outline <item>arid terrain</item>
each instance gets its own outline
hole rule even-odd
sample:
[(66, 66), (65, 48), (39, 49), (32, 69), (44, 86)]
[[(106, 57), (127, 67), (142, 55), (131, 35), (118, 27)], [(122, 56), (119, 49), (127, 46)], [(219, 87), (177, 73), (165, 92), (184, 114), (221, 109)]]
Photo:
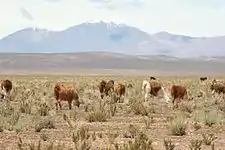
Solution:
[(116, 75), (160, 75), (169, 74), (178, 75), (182, 74), (189, 75), (193, 74), (204, 75), (206, 74), (211, 75), (218, 75), (225, 74), (224, 66), (225, 64), (224, 57), (210, 57), (188, 58), (183, 58), (168, 56), (161, 55), (157, 56), (151, 55), (129, 55), (118, 53), (104, 52), (96, 51), (91, 52), (62, 53), (0, 53), (0, 74), (63, 74), (80, 75), (93, 74)]
[(60, 0), (13, 0), (9, 1), (1, 0), (0, 5), (0, 17), (1, 21), (0, 30), (0, 150), (225, 150), (225, 18), (225, 2), (220, 0), (204, 0), (200, 1), (180, 0), (169, 1), (165, 0)]
[[(138, 149), (171, 150), (175, 147), (174, 150), (198, 150), (198, 146), (205, 150), (218, 149), (224, 150), (225, 144), (225, 130), (224, 123), (225, 103), (221, 96), (217, 95), (212, 95), (209, 88), (213, 78), (223, 80), (223, 77), (209, 77), (208, 81), (200, 82), (199, 77), (169, 76), (156, 76), (157, 80), (164, 85), (168, 94), (170, 91), (170, 86), (175, 83), (179, 83), (185, 85), (188, 90), (189, 97), (193, 97), (193, 100), (186, 101), (181, 104), (179, 108), (172, 110), (172, 103), (167, 104), (160, 94), (155, 98), (149, 98), (149, 102), (143, 102), (144, 96), (141, 90), (142, 80), (148, 77), (134, 76), (71, 76), (57, 75), (53, 76), (47, 75), (41, 75), (37, 76), (33, 75), (10, 75), (12, 76), (1, 75), (0, 79), (10, 79), (13, 83), (13, 88), (10, 102), (4, 101), (1, 102), (0, 111), (1, 118), (0, 123), (0, 149), (7, 149), (71, 149), (105, 149), (138, 150)], [(68, 110), (68, 103), (63, 102), (63, 110), (56, 110), (53, 92), (53, 88), (56, 82), (60, 82), (74, 85), (82, 102), (79, 108), (73, 106), (72, 110)], [(132, 84), (134, 88), (126, 88), (126, 92), (125, 96), (120, 103), (115, 103), (115, 97), (106, 97), (101, 101), (98, 89), (98, 82), (103, 79), (113, 79), (115, 83)]]

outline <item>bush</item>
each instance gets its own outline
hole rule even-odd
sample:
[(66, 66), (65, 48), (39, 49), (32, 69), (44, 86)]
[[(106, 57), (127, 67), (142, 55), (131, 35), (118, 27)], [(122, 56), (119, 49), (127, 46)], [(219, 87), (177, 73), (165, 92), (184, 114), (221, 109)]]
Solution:
[(43, 129), (55, 129), (55, 124), (53, 120), (49, 118), (45, 118), (45, 119), (39, 121), (35, 126), (35, 131), (38, 132), (39, 132)]
[(218, 114), (215, 112), (206, 112), (204, 116), (204, 124), (207, 125), (211, 127), (213, 125), (218, 123), (219, 121)]
[(88, 114), (86, 118), (89, 122), (106, 122), (108, 117), (108, 114), (105, 107), (105, 103), (102, 104), (101, 101), (99, 107), (94, 107), (94, 109), (90, 112)]
[(169, 127), (172, 133), (172, 135), (178, 136), (182, 136), (186, 134), (187, 125), (186, 118), (182, 117), (184, 116), (180, 116), (172, 120), (171, 121)]

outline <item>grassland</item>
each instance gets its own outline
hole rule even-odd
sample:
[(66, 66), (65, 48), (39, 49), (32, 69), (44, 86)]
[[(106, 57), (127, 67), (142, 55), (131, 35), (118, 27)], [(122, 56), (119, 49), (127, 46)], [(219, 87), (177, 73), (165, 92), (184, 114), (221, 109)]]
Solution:
[[(178, 108), (173, 111), (171, 103), (167, 105), (160, 94), (154, 101), (151, 97), (148, 102), (143, 102), (143, 95), (141, 92), (141, 86), (143, 77), (125, 76), (33, 76), (0, 76), (0, 79), (9, 79), (13, 82), (14, 88), (12, 92), (11, 101), (1, 102), (0, 109), (0, 149), (72, 149), (110, 149), (135, 150), (141, 149), (158, 150), (168, 149), (166, 150), (196, 150), (200, 147), (205, 150), (218, 149), (224, 149), (225, 145), (225, 116), (225, 103), (221, 96), (218, 95), (212, 96), (209, 90), (210, 80), (203, 83), (200, 82), (198, 77), (168, 77), (164, 76), (156, 78), (166, 87), (168, 93), (171, 84), (176, 83), (184, 84), (188, 89), (188, 94), (195, 99), (185, 102)], [(55, 107), (53, 93), (53, 87), (56, 82), (60, 82), (73, 84), (77, 89), (79, 96), (83, 103), (80, 108), (73, 107), (71, 111), (68, 110), (68, 104), (64, 101), (62, 110), (55, 111)], [(105, 98), (101, 101), (97, 85), (100, 79), (112, 79), (116, 82), (127, 83), (133, 83), (133, 88), (126, 89), (126, 94), (121, 103), (114, 103), (114, 96)], [(203, 95), (199, 92), (202, 91)]]

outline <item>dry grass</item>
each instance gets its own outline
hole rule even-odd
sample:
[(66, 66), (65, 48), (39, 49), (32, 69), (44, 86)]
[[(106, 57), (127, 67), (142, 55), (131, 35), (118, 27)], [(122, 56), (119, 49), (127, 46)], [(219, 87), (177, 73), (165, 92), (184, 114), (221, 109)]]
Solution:
[[(188, 88), (188, 92), (194, 99), (181, 104), (179, 108), (173, 110), (170, 102), (168, 106), (161, 96), (154, 98), (150, 98), (148, 102), (143, 102), (144, 96), (141, 91), (141, 86), (143, 77), (95, 76), (6, 76), (13, 82), (14, 88), (12, 94), (11, 101), (0, 102), (0, 149), (50, 149), (57, 149), (94, 150), (98, 149), (133, 150), (164, 150), (175, 150), (202, 149), (206, 150), (217, 149), (223, 149), (225, 146), (224, 108), (225, 102), (220, 95), (212, 96), (208, 87), (211, 81), (206, 81), (205, 84), (201, 83), (198, 77), (157, 77), (169, 93), (169, 86), (174, 83), (179, 83), (183, 84)], [(75, 86), (82, 102), (80, 109), (73, 105), (72, 110), (68, 110), (68, 103), (62, 102), (63, 110), (56, 111), (55, 106), (55, 101), (53, 95), (53, 87), (56, 82), (71, 83)], [(122, 98), (123, 103), (116, 103), (114, 94), (101, 100), (97, 86), (98, 82), (102, 79), (112, 79), (116, 82), (127, 83), (133, 83), (133, 88), (126, 89), (125, 97)], [(5, 79), (5, 76), (1, 76), (0, 79)]]

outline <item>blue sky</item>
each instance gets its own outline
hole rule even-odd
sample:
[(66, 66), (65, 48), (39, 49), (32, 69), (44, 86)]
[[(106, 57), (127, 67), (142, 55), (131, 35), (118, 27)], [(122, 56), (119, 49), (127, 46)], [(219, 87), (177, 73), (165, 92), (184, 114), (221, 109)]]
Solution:
[(107, 22), (112, 21), (116, 23), (123, 23), (140, 28), (142, 30), (152, 34), (162, 31), (166, 31), (174, 34), (178, 34), (194, 36), (210, 36), (225, 35), (225, 0), (5, 0), (0, 2), (0, 17), (1, 21), (0, 28), (0, 37), (3, 37), (20, 29), (33, 26), (44, 28), (51, 30), (62, 30), (71, 26), (91, 20), (97, 21), (102, 20)]

